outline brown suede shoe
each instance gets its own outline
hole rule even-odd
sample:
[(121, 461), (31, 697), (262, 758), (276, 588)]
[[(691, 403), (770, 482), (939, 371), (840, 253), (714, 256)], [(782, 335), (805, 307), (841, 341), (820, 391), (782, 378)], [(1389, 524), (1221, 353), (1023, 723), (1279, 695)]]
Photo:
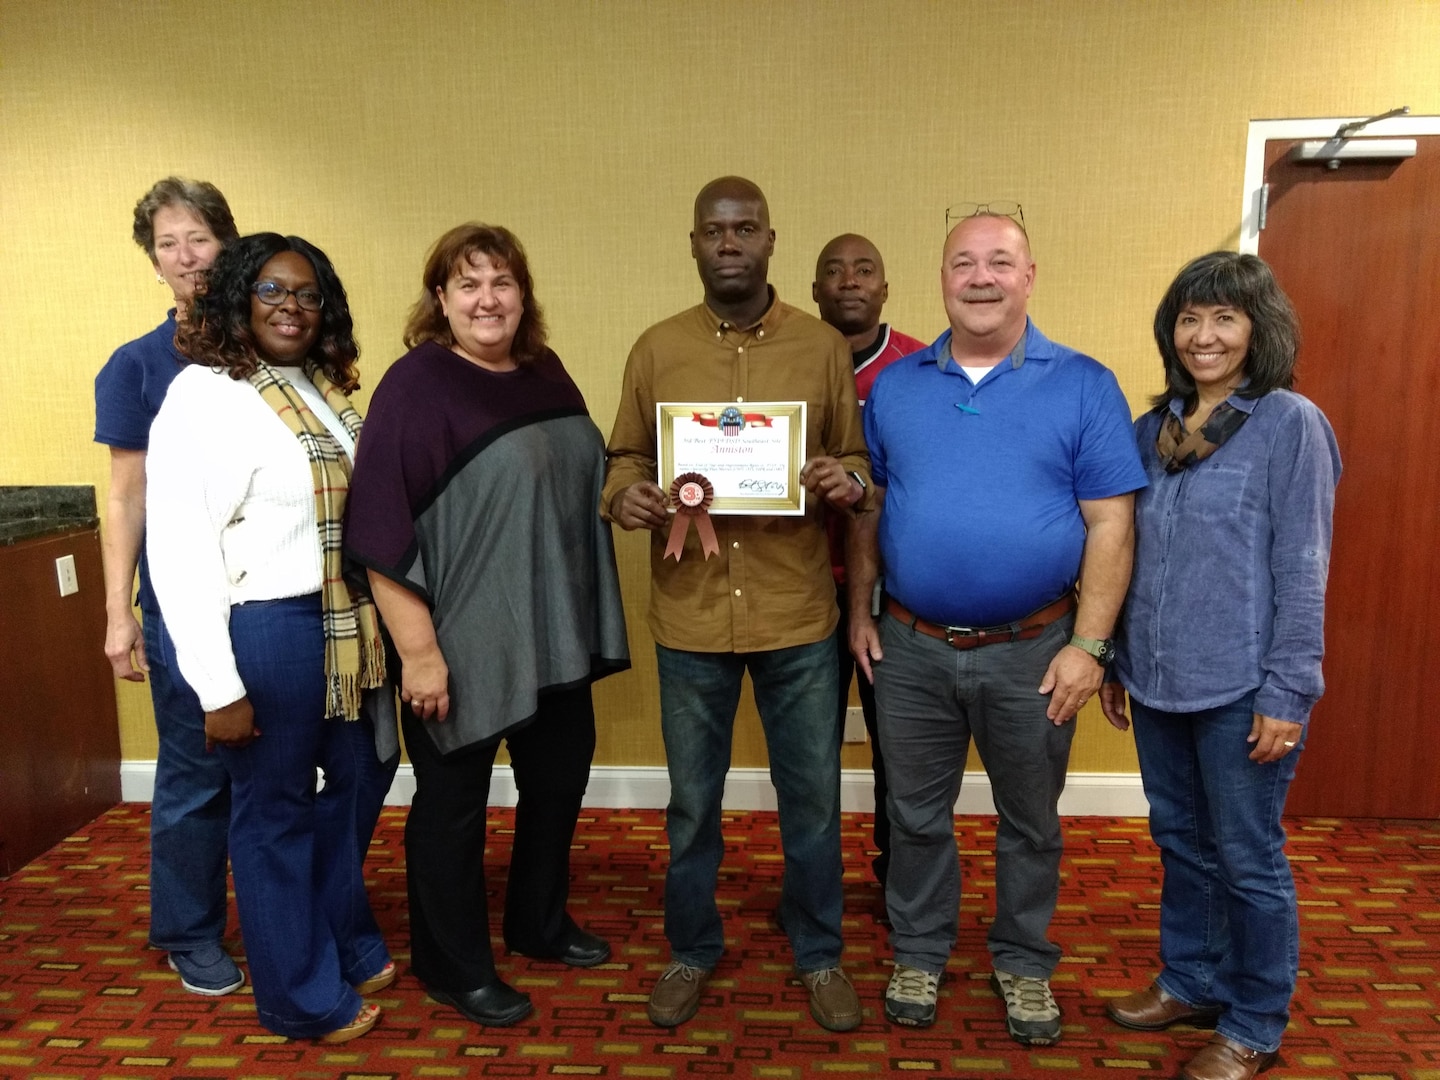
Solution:
[(1107, 1002), (1106, 1011), (1110, 1018), (1123, 1027), (1144, 1031), (1159, 1031), (1178, 1023), (1185, 1023), (1200, 1027), (1214, 1027), (1222, 1010), (1217, 1007), (1194, 1008), (1172, 997), (1157, 985), (1153, 984), (1144, 990)]
[(1217, 1033), (1182, 1069), (1181, 1076), (1186, 1080), (1250, 1080), (1275, 1062), (1278, 1055), (1274, 1052), (1261, 1052), (1239, 1044)]
[(860, 1024), (863, 1018), (862, 1008), (857, 993), (839, 966), (818, 971), (801, 973), (799, 977), (809, 992), (809, 1007), (813, 1018), (825, 1029), (840, 1032), (852, 1030)]
[(711, 974), (711, 970), (692, 967), (676, 961), (671, 963), (657, 980), (650, 994), (647, 1010), (649, 1018), (655, 1025), (663, 1027), (676, 1027), (695, 1015), (698, 1010), (703, 987)]

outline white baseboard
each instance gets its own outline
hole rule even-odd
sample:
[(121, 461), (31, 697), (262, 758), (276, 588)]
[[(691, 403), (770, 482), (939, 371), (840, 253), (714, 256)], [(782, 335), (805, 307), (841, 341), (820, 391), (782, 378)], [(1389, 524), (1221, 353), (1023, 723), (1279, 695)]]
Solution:
[[(1070, 773), (1060, 804), (1061, 815), (1143, 817), (1149, 813), (1138, 773), (1083, 773)], [(665, 767), (594, 766), (591, 770), (585, 801), (586, 807), (607, 808), (662, 809), (668, 804), (670, 785)], [(775, 810), (777, 799), (766, 768), (732, 768), (728, 775), (723, 804), (726, 810)], [(121, 763), (122, 797), (126, 802), (149, 802), (153, 796), (155, 761), (134, 760)], [(874, 812), (873, 783), (868, 770), (843, 770), (841, 780), (841, 807), (846, 812)], [(994, 814), (989, 778), (982, 772), (967, 772), (956, 807), (957, 814)], [(514, 806), (516, 791), (509, 765), (496, 765), (492, 779), (491, 803), (500, 806)], [(412, 766), (402, 763), (386, 799), (388, 805), (409, 805), (416, 788)]]

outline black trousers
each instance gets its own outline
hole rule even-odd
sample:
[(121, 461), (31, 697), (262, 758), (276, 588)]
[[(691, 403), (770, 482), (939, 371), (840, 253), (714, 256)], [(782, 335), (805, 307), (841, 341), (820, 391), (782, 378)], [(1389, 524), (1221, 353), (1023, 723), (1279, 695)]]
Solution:
[(852, 677), (856, 680), (865, 724), (871, 747), (875, 807), (873, 821), (872, 841), (877, 854), (872, 861), (872, 871), (882, 888), (886, 882), (890, 858), (890, 824), (886, 802), (888, 790), (883, 756), (877, 730), (877, 709), (873, 684), (859, 671), (849, 648), (849, 619), (845, 585), (837, 585), (840, 618), (837, 629), (839, 676), (838, 722), (843, 732), (849, 701), (849, 691)]
[[(485, 866), (486, 815), (497, 742), (441, 755), (419, 721), (405, 707), (401, 717), (417, 787), (406, 824), (405, 839), (413, 971), (426, 986), (453, 993), (482, 988), (497, 980), (489, 931)], [(534, 721), (506, 738), (518, 794), (514, 840), (502, 923), (504, 940), (509, 948), (535, 956), (563, 952), (565, 936), (576, 926), (567, 914), (570, 849), (595, 747), (595, 725), (590, 685), (541, 696)]]

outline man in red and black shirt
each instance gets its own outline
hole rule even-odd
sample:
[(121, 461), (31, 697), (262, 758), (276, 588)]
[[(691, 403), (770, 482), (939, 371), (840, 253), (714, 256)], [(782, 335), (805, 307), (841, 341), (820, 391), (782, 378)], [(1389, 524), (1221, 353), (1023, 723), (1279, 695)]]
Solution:
[[(926, 343), (900, 333), (881, 321), (882, 309), (889, 295), (882, 258), (870, 240), (855, 234), (842, 234), (829, 241), (818, 257), (812, 291), (821, 319), (839, 331), (851, 346), (858, 400), (862, 408), (875, 377), (888, 365), (903, 356), (926, 348)], [(864, 718), (872, 749), (875, 803), (873, 844), (878, 853), (872, 865), (878, 883), (885, 885), (890, 849), (884, 766), (876, 731), (876, 711), (873, 687), (863, 676), (857, 680)], [(827, 520), (832, 564), (841, 614), (839, 660), (840, 671), (839, 722), (843, 727), (854, 663), (847, 645), (848, 623), (845, 593), (844, 547), (845, 517), (832, 513)]]

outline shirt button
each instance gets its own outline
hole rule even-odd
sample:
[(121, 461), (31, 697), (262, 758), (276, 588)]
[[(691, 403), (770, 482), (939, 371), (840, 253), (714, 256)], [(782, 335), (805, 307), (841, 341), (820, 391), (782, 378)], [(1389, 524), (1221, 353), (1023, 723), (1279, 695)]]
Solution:
[(743, 403), (744, 401), (743, 396), (736, 396), (736, 403)]
[(737, 589), (734, 590), (734, 595), (738, 597), (739, 596), (741, 595), (741, 590), (737, 588)]
[(737, 549), (740, 547), (739, 541), (733, 541), (732, 544), (732, 548)]
[(738, 353), (743, 354), (745, 350), (743, 346), (741, 346), (737, 348)]
[(238, 586), (243, 582), (247, 575), (247, 571), (241, 569), (239, 572), (231, 576), (231, 584)]

